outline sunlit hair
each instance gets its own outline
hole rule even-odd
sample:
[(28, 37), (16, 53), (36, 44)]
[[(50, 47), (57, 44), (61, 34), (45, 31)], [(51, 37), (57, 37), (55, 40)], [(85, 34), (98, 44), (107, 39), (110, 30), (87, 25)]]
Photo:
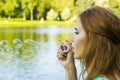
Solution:
[(82, 75), (86, 72), (87, 72), (87, 76), (85, 80), (93, 80), (93, 78), (97, 76), (104, 75), (110, 80), (118, 80), (115, 78), (120, 77), (120, 18), (113, 13), (112, 11), (98, 6), (94, 6), (86, 10), (79, 15), (80, 20), (85, 31), (87, 36), (87, 39), (84, 52), (82, 57), (81, 60), (85, 67), (84, 69), (83, 67), (83, 71)]

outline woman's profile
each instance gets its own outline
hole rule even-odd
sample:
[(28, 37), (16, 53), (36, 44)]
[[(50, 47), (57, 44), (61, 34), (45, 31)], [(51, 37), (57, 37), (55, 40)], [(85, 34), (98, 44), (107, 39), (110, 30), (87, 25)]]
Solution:
[[(102, 7), (96, 6), (94, 6), (87, 9), (78, 15), (78, 19), (75, 28), (75, 34), (72, 36), (71, 41), (66, 41), (66, 42), (69, 47), (69, 50), (66, 54), (61, 47), (60, 47), (57, 53), (57, 57), (63, 67), (64, 67), (66, 80), (78, 80), (77, 73), (75, 65), (74, 59), (79, 59), (82, 64), (83, 68), (82, 69), (81, 75), (83, 76), (83, 80), (120, 80), (120, 18), (114, 13), (110, 10)], [(83, 75), (87, 74), (86, 75), (86, 76)]]

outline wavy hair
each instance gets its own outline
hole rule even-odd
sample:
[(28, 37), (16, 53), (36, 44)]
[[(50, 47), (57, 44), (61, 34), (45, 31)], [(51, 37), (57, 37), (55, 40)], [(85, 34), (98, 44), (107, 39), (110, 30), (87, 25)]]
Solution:
[(85, 31), (87, 36), (87, 40), (86, 42), (84, 51), (83, 56), (81, 59), (81, 61), (84, 65), (86, 67), (82, 69), (83, 71), (82, 75), (84, 75), (85, 72), (87, 72), (87, 76), (85, 80), (92, 80), (97, 76), (104, 75), (110, 80), (116, 80), (117, 77), (120, 77), (120, 18), (110, 10), (108, 9), (97, 6), (95, 6), (86, 10), (79, 15), (80, 20)]

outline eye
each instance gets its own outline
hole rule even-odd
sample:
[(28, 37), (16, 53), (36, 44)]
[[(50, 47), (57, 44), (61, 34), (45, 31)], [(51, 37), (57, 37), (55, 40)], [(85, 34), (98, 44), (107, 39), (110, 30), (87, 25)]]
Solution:
[(75, 31), (74, 33), (77, 35), (78, 33), (79, 35), (79, 33)]

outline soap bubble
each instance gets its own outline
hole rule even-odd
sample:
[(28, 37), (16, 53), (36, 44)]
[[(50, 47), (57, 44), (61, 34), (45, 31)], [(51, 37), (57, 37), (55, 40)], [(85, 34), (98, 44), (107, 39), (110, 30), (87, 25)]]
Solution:
[(3, 47), (10, 44), (9, 43), (7, 40), (1, 40), (0, 42), (0, 46)]
[(38, 42), (30, 39), (26, 39), (24, 42), (25, 47), (27, 47), (31, 48), (29, 47), (33, 48), (37, 47), (38, 44), (36, 43)]
[(0, 47), (0, 54), (4, 54), (4, 49)]
[(18, 49), (22, 48), (22, 41), (19, 39), (14, 39), (13, 42), (13, 46)]
[(4, 46), (4, 51), (7, 53), (13, 53), (13, 48), (9, 46)]

